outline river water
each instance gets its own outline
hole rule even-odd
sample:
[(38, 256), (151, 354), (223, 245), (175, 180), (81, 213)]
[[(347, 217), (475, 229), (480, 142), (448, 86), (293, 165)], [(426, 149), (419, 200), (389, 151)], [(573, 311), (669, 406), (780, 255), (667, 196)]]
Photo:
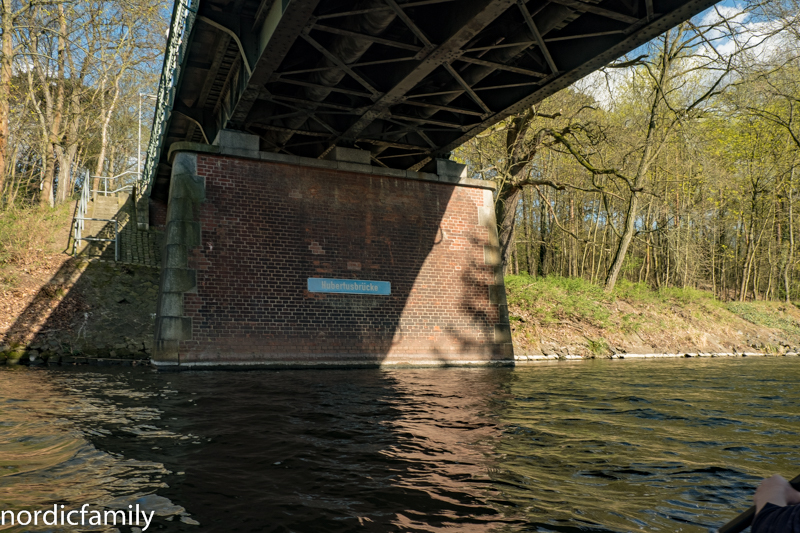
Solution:
[[(56, 370), (0, 367), (0, 511), (64, 508), (123, 509), (135, 504), (157, 513), (147, 531), (236, 532), (454, 531), (477, 532), (601, 532), (660, 531), (705, 532), (724, 523), (749, 505), (750, 494), (759, 479), (776, 472), (792, 478), (800, 468), (800, 358), (744, 358), (546, 362), (517, 368), (477, 369), (357, 370), (156, 373), (148, 369), (84, 367)], [(128, 526), (65, 528), (5, 525), (6, 531), (139, 531)]]

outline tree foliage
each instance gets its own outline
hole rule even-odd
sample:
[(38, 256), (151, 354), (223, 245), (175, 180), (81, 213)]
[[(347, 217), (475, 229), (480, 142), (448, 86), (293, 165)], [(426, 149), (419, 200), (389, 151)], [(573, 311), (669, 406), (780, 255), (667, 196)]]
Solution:
[(135, 167), (139, 92), (151, 92), (158, 75), (168, 13), (166, 1), (124, 0), (0, 0), (0, 20), (2, 28), (0, 39), (0, 204), (38, 202), (52, 206), (67, 199), (79, 178), (88, 174), (109, 175)]
[(456, 153), (476, 177), (497, 182), (496, 209), (501, 250), (506, 272), (585, 277), (611, 290), (620, 277), (658, 287), (675, 286), (711, 289), (721, 298), (798, 298), (798, 289), (794, 287), (797, 167), (800, 162), (800, 38), (796, 0), (713, 9), (669, 31), (586, 80), (509, 119), (467, 143)]

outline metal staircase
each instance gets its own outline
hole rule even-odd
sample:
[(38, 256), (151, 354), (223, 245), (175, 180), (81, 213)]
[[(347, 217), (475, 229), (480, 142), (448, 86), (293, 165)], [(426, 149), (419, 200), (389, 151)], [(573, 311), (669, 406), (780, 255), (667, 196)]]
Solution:
[[(89, 258), (153, 266), (160, 264), (159, 232), (151, 230), (139, 231), (135, 223), (135, 209), (132, 195), (136, 172), (127, 172), (118, 176), (110, 177), (85, 177), (81, 190), (81, 195), (73, 225), (73, 255), (80, 254)], [(92, 183), (98, 184), (97, 189), (92, 189)]]

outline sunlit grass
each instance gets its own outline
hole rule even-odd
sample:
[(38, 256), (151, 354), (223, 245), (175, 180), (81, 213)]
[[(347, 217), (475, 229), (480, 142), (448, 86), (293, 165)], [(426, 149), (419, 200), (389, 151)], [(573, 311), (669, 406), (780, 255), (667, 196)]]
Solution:
[(558, 322), (567, 319), (575, 319), (589, 322), (599, 327), (607, 327), (610, 312), (606, 304), (612, 302), (615, 296), (606, 294), (601, 288), (581, 278), (566, 278), (558, 276), (550, 276), (543, 278), (534, 278), (524, 274), (506, 277), (506, 283), (509, 305), (517, 306), (545, 324)]
[(726, 305), (728, 310), (751, 323), (760, 326), (778, 329), (788, 334), (795, 335), (800, 335), (800, 323), (792, 316), (787, 312), (790, 304), (779, 304), (776, 302), (731, 302)]
[(31, 207), (9, 207), (0, 211), (0, 288), (9, 288), (17, 285), (20, 273), (28, 267), (38, 265), (48, 255), (62, 251), (65, 245), (64, 239), (65, 229), (70, 225), (74, 203), (68, 202), (53, 209), (39, 206)]
[[(531, 318), (544, 325), (568, 321), (586, 323), (611, 332), (634, 333), (646, 327), (664, 327), (665, 323), (653, 324), (653, 316), (662, 316), (666, 319), (679, 314), (684, 318), (724, 314), (724, 305), (715, 299), (712, 293), (692, 288), (672, 288), (654, 289), (643, 283), (637, 283), (621, 280), (612, 293), (605, 292), (602, 287), (581, 278), (567, 278), (559, 276), (548, 276), (540, 279), (524, 274), (505, 277), (509, 304), (516, 312)], [(625, 302), (640, 310), (649, 309), (648, 317), (627, 308), (624, 304), (614, 305), (618, 302)], [(601, 352), (606, 348), (598, 344), (591, 350)], [(512, 313), (511, 321), (521, 320)]]

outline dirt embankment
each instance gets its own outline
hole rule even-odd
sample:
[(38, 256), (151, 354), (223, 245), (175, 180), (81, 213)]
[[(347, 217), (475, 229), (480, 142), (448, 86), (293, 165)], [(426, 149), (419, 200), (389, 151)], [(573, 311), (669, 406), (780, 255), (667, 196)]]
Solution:
[(0, 226), (0, 364), (19, 361), (32, 364), (85, 362), (88, 358), (124, 361), (149, 359), (156, 303), (159, 272), (158, 268), (94, 260), (68, 255), (73, 206), (65, 205), (54, 210), (36, 209), (5, 211)]
[(510, 315), (516, 355), (531, 355), (607, 357), (617, 354), (745, 353), (783, 354), (800, 352), (800, 311), (795, 304), (780, 302), (721, 302), (708, 292), (691, 289), (667, 289), (655, 291), (642, 284), (620, 283), (614, 294), (606, 294), (602, 289), (583, 280), (556, 277), (536, 278), (525, 276), (509, 276), (506, 281)]

